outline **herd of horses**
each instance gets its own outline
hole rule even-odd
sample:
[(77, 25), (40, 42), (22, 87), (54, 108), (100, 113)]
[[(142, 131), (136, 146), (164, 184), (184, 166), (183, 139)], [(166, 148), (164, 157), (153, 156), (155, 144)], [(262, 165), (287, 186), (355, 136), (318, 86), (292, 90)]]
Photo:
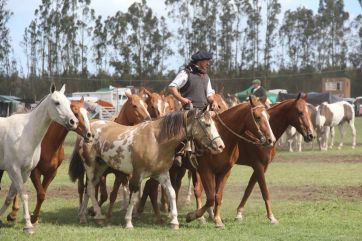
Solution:
[[(15, 114), (6, 118), (0, 118), (0, 132), (2, 136), (0, 148), (0, 181), (4, 170), (8, 173), (11, 183), (4, 205), (0, 208), (0, 218), (13, 202), (12, 212), (7, 216), (8, 221), (14, 221), (19, 208), (17, 193), (23, 204), (25, 223), (24, 232), (34, 233), (33, 224), (38, 222), (41, 206), (45, 198), (46, 192), (64, 158), (63, 142), (70, 129), (78, 134), (69, 166), (69, 175), (72, 181), (78, 181), (79, 203), (79, 218), (82, 223), (87, 221), (89, 199), (91, 199), (95, 222), (102, 223), (105, 219), (99, 207), (107, 200), (106, 175), (112, 173), (116, 175), (114, 185), (109, 197), (110, 201), (107, 217), (110, 219), (119, 188), (123, 186), (124, 193), (129, 190), (129, 201), (124, 204), (126, 208), (125, 220), (127, 228), (133, 228), (132, 218), (133, 208), (137, 204), (135, 212), (142, 213), (147, 197), (151, 200), (157, 223), (163, 223), (158, 203), (159, 183), (163, 191), (162, 199), (171, 217), (170, 225), (174, 229), (179, 229), (177, 202), (181, 181), (187, 170), (192, 178), (197, 209), (187, 214), (186, 219), (187, 223), (196, 219), (204, 220), (203, 215), (207, 210), (218, 228), (224, 227), (221, 216), (221, 208), (224, 188), (234, 164), (251, 166), (254, 170), (237, 210), (235, 220), (241, 220), (246, 203), (256, 183), (258, 183), (266, 206), (267, 217), (272, 224), (279, 223), (272, 211), (265, 174), (276, 153), (276, 142), (290, 125), (303, 136), (305, 142), (311, 142), (315, 136), (315, 126), (312, 120), (316, 113), (312, 113), (306, 101), (307, 95), (299, 94), (297, 98), (283, 101), (269, 108), (265, 104), (265, 100), (259, 99), (251, 95), (246, 103), (238, 103), (237, 100), (216, 94), (215, 98), (220, 108), (214, 112), (210, 109), (182, 111), (179, 103), (173, 97), (143, 89), (138, 94), (126, 93), (128, 98), (118, 115), (110, 120), (89, 120), (84, 105), (84, 100), (70, 102), (64, 95), (64, 86), (58, 92), (53, 85), (50, 92), (33, 111), (23, 114)], [(183, 156), (181, 163), (174, 160), (175, 150), (179, 148), (181, 142), (186, 140), (195, 144), (197, 162), (191, 162), (188, 155)], [(37, 202), (33, 214), (29, 216), (28, 197), (23, 185), (30, 176), (37, 193)], [(318, 111), (319, 125), (326, 125), (330, 116), (327, 111)], [(342, 117), (343, 121), (352, 121), (348, 117), (348, 111), (343, 107), (347, 117)], [(207, 196), (204, 205), (201, 198), (203, 190)], [(147, 179), (142, 192), (141, 181)]]

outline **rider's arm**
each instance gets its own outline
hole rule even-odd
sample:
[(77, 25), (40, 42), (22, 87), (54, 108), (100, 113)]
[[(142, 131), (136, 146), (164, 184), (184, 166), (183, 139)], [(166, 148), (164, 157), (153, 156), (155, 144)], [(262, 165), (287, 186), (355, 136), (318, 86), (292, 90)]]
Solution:
[(187, 82), (188, 78), (188, 74), (184, 70), (180, 72), (176, 77), (169, 85), (169, 90), (172, 95), (179, 101), (184, 105), (192, 102), (188, 99), (181, 96), (179, 89), (183, 87)]

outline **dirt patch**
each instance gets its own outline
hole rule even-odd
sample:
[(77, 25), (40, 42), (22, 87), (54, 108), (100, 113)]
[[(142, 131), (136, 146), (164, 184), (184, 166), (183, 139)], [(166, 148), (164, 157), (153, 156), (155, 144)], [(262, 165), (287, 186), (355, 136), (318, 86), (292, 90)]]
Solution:
[(273, 161), (274, 162), (315, 162), (336, 163), (362, 163), (362, 156), (360, 155), (327, 155), (329, 154), (323, 155), (312, 155), (304, 154), (306, 155), (301, 154), (300, 156), (296, 156), (290, 157), (292, 156), (278, 155), (278, 153)]

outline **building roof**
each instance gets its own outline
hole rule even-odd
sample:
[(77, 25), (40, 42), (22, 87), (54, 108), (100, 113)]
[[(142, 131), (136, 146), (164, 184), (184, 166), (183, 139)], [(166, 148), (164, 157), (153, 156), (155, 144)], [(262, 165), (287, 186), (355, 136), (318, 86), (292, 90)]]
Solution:
[(21, 98), (15, 96), (1, 95), (0, 96), (0, 102), (4, 102), (8, 103), (13, 102), (20, 102)]

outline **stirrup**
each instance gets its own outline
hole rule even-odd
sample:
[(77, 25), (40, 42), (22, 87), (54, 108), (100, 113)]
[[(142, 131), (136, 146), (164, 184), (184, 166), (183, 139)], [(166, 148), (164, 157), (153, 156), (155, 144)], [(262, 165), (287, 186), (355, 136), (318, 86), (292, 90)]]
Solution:
[(198, 165), (199, 165), (198, 162), (197, 158), (194, 152), (187, 152), (187, 156), (189, 161), (193, 168), (197, 169)]

